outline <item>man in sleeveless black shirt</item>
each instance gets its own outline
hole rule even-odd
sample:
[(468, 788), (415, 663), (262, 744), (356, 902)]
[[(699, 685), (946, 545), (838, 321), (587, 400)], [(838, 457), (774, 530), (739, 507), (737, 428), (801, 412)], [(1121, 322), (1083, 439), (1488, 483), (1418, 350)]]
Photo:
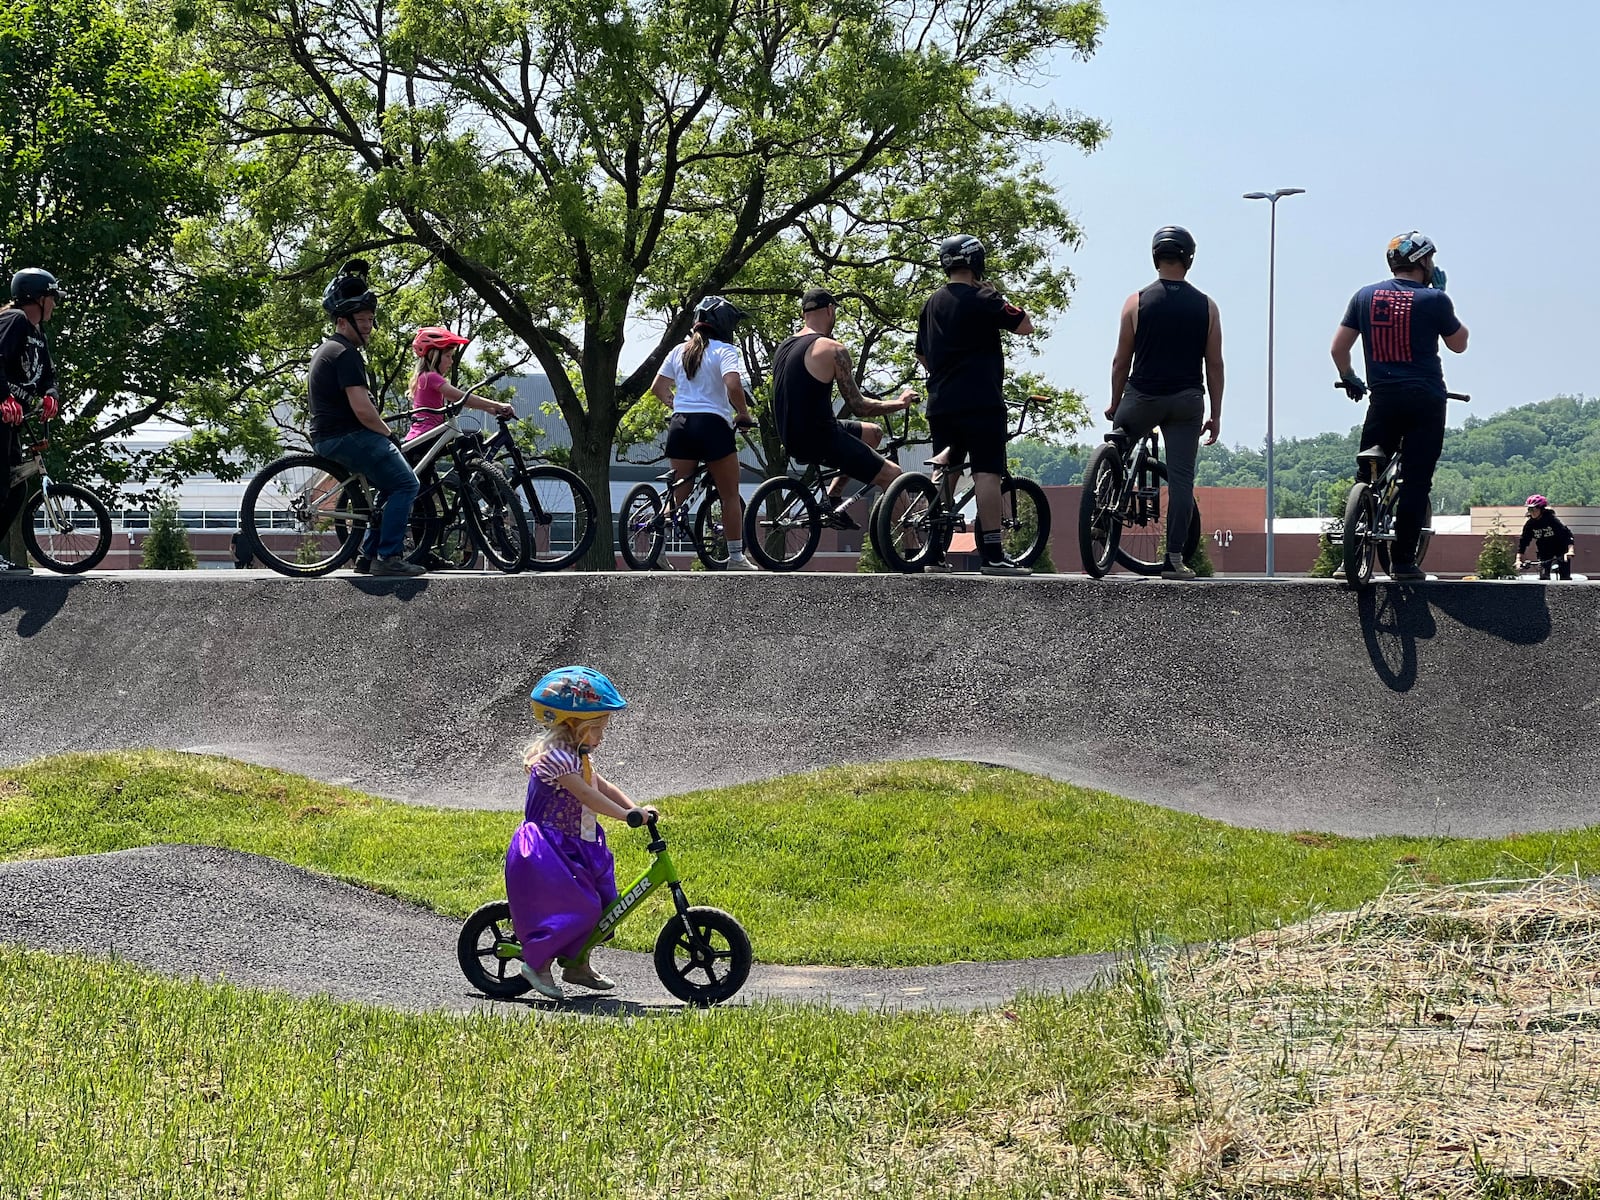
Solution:
[(781, 438), (790, 455), (801, 462), (818, 463), (845, 472), (830, 487), (828, 520), (840, 529), (858, 528), (857, 523), (837, 506), (849, 477), (884, 488), (902, 471), (874, 450), (884, 437), (882, 427), (857, 420), (841, 421), (834, 414), (832, 395), (834, 384), (856, 417), (872, 417), (902, 411), (916, 402), (917, 392), (908, 388), (894, 402), (864, 398), (855, 380), (850, 352), (830, 336), (837, 320), (837, 300), (824, 288), (811, 288), (802, 297), (803, 329), (779, 345), (773, 359), (774, 412)]
[[(1218, 441), (1224, 382), (1220, 316), (1216, 303), (1185, 280), (1196, 248), (1193, 236), (1182, 227), (1166, 226), (1156, 232), (1151, 247), (1158, 280), (1128, 297), (1122, 308), (1118, 343), (1112, 366), (1111, 398), (1104, 415), (1134, 443), (1159, 425), (1165, 435), (1168, 482), (1165, 579), (1190, 580), (1196, 575), (1182, 559), (1194, 512), (1193, 494), (1195, 466), (1202, 432), (1208, 446)], [(1206, 394), (1210, 399), (1209, 418), (1203, 420)]]

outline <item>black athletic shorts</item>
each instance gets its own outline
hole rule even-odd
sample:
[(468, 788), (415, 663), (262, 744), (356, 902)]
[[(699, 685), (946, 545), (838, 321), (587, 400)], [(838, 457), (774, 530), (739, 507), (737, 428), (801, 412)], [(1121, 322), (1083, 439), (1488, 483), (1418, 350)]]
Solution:
[(972, 472), (1002, 475), (1006, 472), (1009, 427), (1007, 410), (1000, 408), (965, 411), (928, 416), (934, 456), (949, 448), (952, 452), (949, 462), (959, 462), (964, 456)]
[(692, 412), (675, 414), (669, 422), (665, 444), (666, 455), (674, 459), (686, 459), (708, 464), (716, 462), (736, 452), (734, 430), (727, 420), (713, 413)]
[(835, 420), (827, 436), (826, 443), (810, 457), (797, 455), (803, 461), (818, 462), (825, 466), (841, 470), (850, 477), (866, 484), (871, 484), (887, 460), (861, 440), (862, 422)]

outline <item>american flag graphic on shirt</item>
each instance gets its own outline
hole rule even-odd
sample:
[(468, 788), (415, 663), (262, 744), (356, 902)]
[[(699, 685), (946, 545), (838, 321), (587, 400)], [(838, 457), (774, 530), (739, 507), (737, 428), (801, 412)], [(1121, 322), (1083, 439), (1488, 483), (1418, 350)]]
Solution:
[(1370, 330), (1368, 352), (1374, 362), (1394, 363), (1412, 361), (1411, 321), (1412, 295), (1408, 290), (1377, 290), (1372, 294), (1369, 315)]

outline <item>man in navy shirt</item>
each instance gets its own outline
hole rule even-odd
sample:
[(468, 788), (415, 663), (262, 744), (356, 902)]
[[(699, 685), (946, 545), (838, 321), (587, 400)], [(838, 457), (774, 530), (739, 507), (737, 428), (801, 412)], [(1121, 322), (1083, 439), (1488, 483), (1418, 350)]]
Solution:
[[(1445, 274), (1434, 265), (1436, 246), (1427, 236), (1415, 231), (1392, 238), (1386, 252), (1393, 278), (1361, 288), (1353, 297), (1332, 342), (1331, 355), (1347, 393), (1354, 402), (1367, 395), (1368, 385), (1352, 368), (1351, 353), (1358, 335), (1362, 339), (1371, 396), (1359, 448), (1380, 448), (1386, 456), (1401, 451), (1401, 484), (1397, 503), (1392, 577), (1398, 581), (1419, 581), (1426, 577), (1415, 561), (1420, 532), (1428, 514), (1431, 483), (1442, 448), (1446, 417), (1446, 390), (1438, 346), (1440, 341), (1455, 354), (1465, 352), (1469, 337), (1444, 290)], [(1368, 469), (1358, 459), (1358, 472)]]

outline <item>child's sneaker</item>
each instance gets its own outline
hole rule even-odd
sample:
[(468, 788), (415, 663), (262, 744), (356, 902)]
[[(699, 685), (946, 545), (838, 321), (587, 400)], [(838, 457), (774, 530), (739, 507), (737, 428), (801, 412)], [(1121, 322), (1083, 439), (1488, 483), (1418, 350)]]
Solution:
[(615, 988), (614, 981), (597, 972), (589, 963), (571, 965), (563, 969), (562, 980), (573, 985), (596, 991), (609, 991)]
[(525, 962), (519, 967), (519, 972), (530, 984), (539, 993), (552, 1000), (561, 1001), (565, 999), (564, 992), (554, 979), (549, 965), (542, 972), (536, 971)]
[(739, 572), (751, 572), (760, 570), (759, 566), (752, 562), (742, 554), (730, 556), (725, 567), (726, 571)]

